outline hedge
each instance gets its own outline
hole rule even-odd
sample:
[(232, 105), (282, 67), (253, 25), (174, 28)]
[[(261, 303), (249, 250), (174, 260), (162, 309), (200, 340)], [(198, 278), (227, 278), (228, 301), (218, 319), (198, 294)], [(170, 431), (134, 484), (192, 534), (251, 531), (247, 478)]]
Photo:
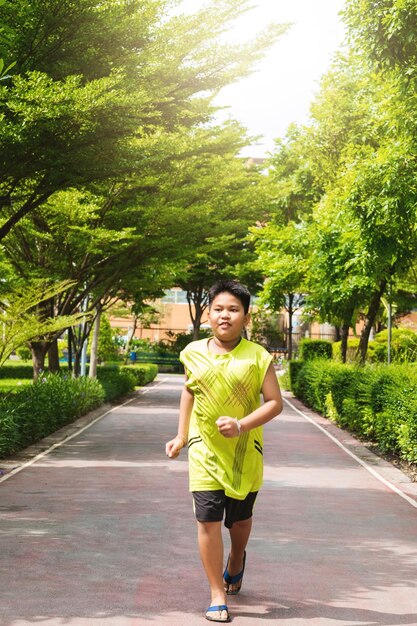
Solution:
[(101, 384), (104, 390), (106, 401), (112, 401), (120, 397), (125, 395), (134, 389), (136, 385), (136, 376), (131, 372), (126, 370), (122, 371), (117, 369), (111, 368), (99, 367), (97, 370), (97, 379)]
[(382, 451), (396, 454), (408, 461), (417, 464), (417, 366), (413, 364), (376, 365), (358, 366), (317, 359), (309, 361), (290, 363), (290, 370), (293, 393), (308, 406), (334, 420), (337, 424), (361, 437), (375, 442)]
[[(417, 361), (417, 333), (409, 329), (403, 328), (393, 328), (391, 340), (391, 362), (401, 363)], [(388, 350), (388, 330), (384, 330), (375, 335), (375, 338), (368, 343), (367, 357), (367, 361), (373, 363), (386, 363)], [(348, 339), (346, 357), (348, 362), (355, 362), (360, 340), (358, 337)], [(333, 342), (333, 359), (341, 361), (341, 341)]]
[(76, 378), (67, 377), (60, 375), (48, 375), (31, 385), (27, 385), (21, 390), (11, 395), (0, 399), (0, 456), (7, 456), (39, 440), (103, 403), (105, 396), (103, 387), (98, 380), (84, 377)]
[(128, 366), (119, 368), (100, 366), (97, 372), (97, 378), (81, 377), (73, 378), (67, 374), (45, 374), (35, 383), (26, 385), (15, 392), (0, 399), (0, 457), (8, 456), (43, 438), (100, 405), (105, 401), (111, 401), (130, 392), (138, 385), (142, 385), (154, 379), (157, 373), (157, 367), (151, 364), (137, 366)]
[(136, 386), (143, 386), (154, 380), (158, 373), (158, 367), (156, 364), (148, 363), (143, 363), (139, 364), (134, 364), (126, 366), (123, 366), (119, 369), (122, 371), (129, 371), (135, 376)]
[(305, 361), (318, 358), (331, 359), (332, 357), (332, 342), (325, 340), (317, 340), (306, 338), (300, 341), (300, 358)]

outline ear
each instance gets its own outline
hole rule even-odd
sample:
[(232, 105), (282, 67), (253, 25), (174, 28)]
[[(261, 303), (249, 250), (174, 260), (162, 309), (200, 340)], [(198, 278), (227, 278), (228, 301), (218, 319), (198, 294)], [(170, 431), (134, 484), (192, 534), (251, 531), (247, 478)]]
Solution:
[(245, 316), (244, 326), (246, 327), (250, 323), (251, 317), (250, 313), (247, 313)]

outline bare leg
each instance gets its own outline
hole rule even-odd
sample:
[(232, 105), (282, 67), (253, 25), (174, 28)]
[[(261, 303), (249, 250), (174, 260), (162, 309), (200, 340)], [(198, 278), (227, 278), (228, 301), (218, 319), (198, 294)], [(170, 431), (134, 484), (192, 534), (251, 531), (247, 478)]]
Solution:
[[(229, 531), (231, 540), (231, 547), (230, 556), (228, 564), (228, 575), (233, 576), (238, 574), (242, 571), (244, 552), (249, 539), (252, 527), (252, 517), (243, 521), (235, 522)], [(229, 584), (229, 591), (235, 590), (238, 586), (238, 584), (235, 585)]]
[[(200, 556), (202, 562), (209, 582), (211, 593), (211, 606), (226, 604), (226, 596), (223, 585), (223, 543), (221, 529), (221, 522), (197, 522), (198, 526), (198, 541)], [(218, 617), (224, 620), (227, 616), (223, 610), (217, 614), (210, 613), (211, 617)]]

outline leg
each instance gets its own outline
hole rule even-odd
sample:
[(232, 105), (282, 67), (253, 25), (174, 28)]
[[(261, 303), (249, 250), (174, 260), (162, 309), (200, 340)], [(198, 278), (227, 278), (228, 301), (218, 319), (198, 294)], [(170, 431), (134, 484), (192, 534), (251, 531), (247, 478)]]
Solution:
[[(211, 606), (216, 605), (226, 605), (226, 595), (223, 586), (223, 544), (221, 526), (223, 522), (197, 522), (198, 526), (198, 541), (200, 556), (209, 582), (211, 593)], [(227, 611), (220, 611), (215, 614), (211, 613), (209, 617), (213, 620), (218, 617), (220, 621), (226, 621), (227, 615)]]
[[(244, 553), (249, 539), (252, 527), (252, 516), (249, 519), (241, 521), (235, 522), (229, 530), (231, 541), (231, 546), (230, 555), (227, 567), (228, 574), (231, 576), (235, 576), (241, 572), (243, 568)], [(236, 591), (241, 585), (237, 583), (234, 585), (229, 583), (229, 592)]]

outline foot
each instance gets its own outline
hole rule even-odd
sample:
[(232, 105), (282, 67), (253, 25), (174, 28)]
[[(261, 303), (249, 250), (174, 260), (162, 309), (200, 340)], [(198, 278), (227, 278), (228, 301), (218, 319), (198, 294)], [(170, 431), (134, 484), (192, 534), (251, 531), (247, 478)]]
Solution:
[(227, 605), (224, 604), (220, 605), (211, 605), (207, 610), (205, 615), (206, 619), (210, 621), (221, 622), (231, 622), (230, 617)]
[[(228, 596), (229, 595), (234, 595), (238, 594), (241, 588), (242, 584), (245, 567), (246, 555), (246, 550), (243, 556), (243, 560), (240, 571), (238, 569), (237, 571), (232, 569), (230, 559), (230, 554), (228, 559), (226, 568), (223, 575), (224, 581), (224, 588)], [(233, 571), (236, 571), (236, 574), (232, 574)]]

